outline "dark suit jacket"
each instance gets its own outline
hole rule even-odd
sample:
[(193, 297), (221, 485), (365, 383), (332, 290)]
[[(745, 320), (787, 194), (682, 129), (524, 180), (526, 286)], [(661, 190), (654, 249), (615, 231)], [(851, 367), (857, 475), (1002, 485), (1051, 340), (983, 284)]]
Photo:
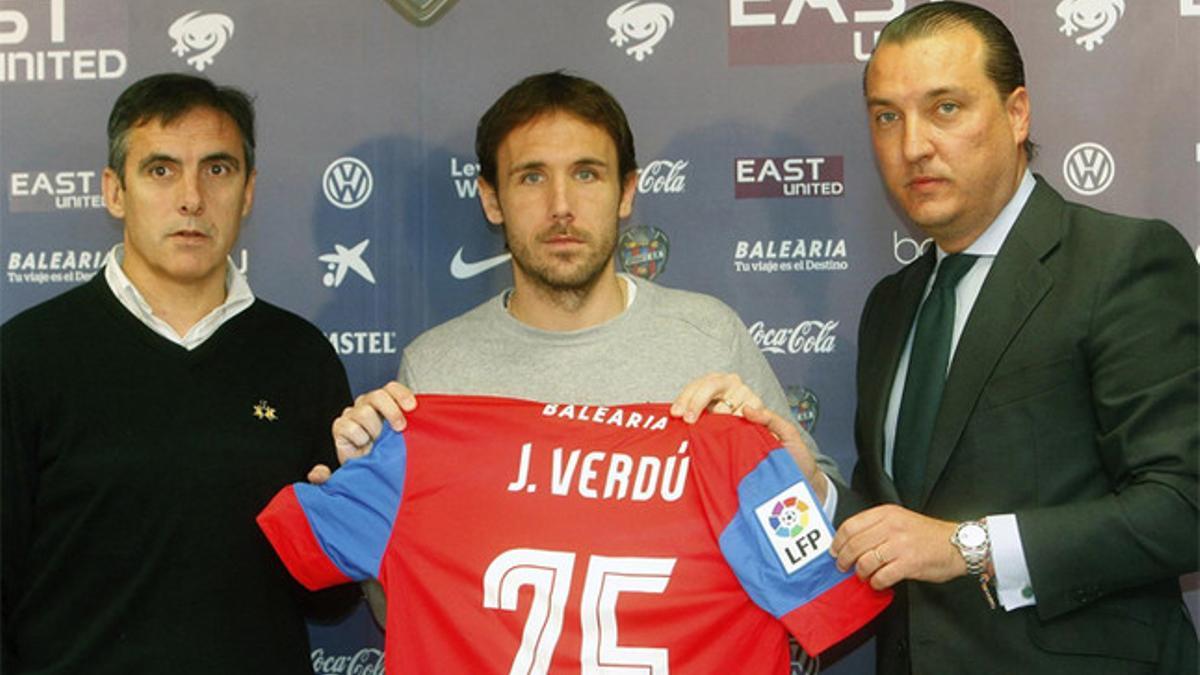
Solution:
[[(956, 348), (933, 435), (923, 494), (915, 510), (940, 519), (958, 521), (1015, 512), (1038, 604), (1017, 611), (989, 610), (974, 578), (961, 578), (946, 584), (906, 582), (878, 630), (879, 673), (906, 673), (911, 658), (912, 673), (1026, 674), (1196, 672), (1196, 638), (1184, 612), (1176, 576), (1197, 568), (1198, 342), (1198, 271), (1189, 246), (1169, 224), (1123, 218), (1064, 201), (1041, 178), (995, 260)], [(852, 486), (875, 502), (900, 501), (883, 467), (884, 420), (895, 369), (935, 260), (932, 249), (920, 259), (874, 287), (863, 312), (859, 338), (856, 433), (859, 456)]]

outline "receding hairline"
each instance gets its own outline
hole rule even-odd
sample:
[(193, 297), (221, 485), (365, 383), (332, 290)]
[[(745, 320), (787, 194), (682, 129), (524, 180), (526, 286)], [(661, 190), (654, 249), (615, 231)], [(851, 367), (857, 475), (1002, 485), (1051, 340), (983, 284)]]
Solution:
[(921, 30), (902, 32), (898, 35), (887, 37), (881, 34), (879, 41), (875, 46), (863, 70), (862, 83), (863, 98), (869, 98), (867, 90), (868, 77), (880, 49), (888, 46), (903, 47), (913, 43), (935, 38), (959, 31), (966, 31), (978, 38), (975, 46), (982, 59), (981, 66), (986, 73), (990, 56), (989, 47), (983, 33), (964, 19), (960, 17), (946, 16), (937, 21), (921, 25)]

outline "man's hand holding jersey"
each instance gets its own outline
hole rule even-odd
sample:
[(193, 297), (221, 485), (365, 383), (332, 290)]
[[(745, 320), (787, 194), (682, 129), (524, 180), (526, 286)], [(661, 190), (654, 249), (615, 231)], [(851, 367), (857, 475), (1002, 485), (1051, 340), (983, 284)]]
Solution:
[(818, 466), (812, 453), (799, 429), (791, 422), (781, 417), (764, 405), (760, 397), (751, 390), (736, 373), (711, 373), (689, 382), (671, 405), (671, 414), (689, 423), (695, 422), (703, 411), (741, 416), (750, 421), (766, 427), (788, 451), (813, 488), (819, 500), (825, 503), (828, 487), (828, 481)]
[[(344, 409), (342, 415), (333, 422), (331, 431), (336, 448), (339, 464), (368, 454), (386, 422), (397, 432), (402, 431), (407, 423), (405, 414), (415, 409), (417, 405), (416, 397), (412, 391), (398, 382), (392, 380), (382, 388), (359, 395), (352, 406)], [(308, 474), (309, 483), (323, 484), (331, 474), (330, 468), (324, 465), (316, 465)]]

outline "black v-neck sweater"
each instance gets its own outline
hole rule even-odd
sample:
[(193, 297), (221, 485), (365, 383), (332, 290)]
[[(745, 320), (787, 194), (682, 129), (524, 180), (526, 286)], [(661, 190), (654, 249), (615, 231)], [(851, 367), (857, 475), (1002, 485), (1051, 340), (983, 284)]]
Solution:
[(0, 406), (2, 410), (3, 542), (3, 635), (6, 673), (125, 675), (132, 673), (293, 675), (311, 671), (300, 593), (257, 528), (254, 517), (279, 488), (302, 478), (315, 462), (334, 463), (328, 425), (351, 399), (343, 367), (325, 337), (307, 321), (258, 299), (197, 348), (190, 352), (154, 333), (117, 302), (100, 271), (93, 280), (15, 317), (0, 329)]

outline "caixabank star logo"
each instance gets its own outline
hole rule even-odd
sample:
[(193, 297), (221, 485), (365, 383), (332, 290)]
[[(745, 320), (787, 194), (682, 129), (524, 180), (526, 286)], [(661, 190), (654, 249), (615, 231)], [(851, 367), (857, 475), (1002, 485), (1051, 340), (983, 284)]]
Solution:
[(412, 24), (421, 27), (432, 25), (446, 14), (458, 0), (387, 0), (388, 4)]

